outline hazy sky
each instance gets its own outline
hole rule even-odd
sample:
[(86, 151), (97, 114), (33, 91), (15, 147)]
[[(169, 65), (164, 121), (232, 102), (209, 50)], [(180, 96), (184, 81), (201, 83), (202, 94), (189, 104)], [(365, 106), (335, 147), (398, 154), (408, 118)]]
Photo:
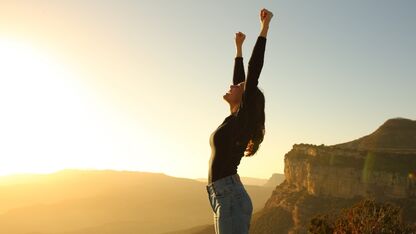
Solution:
[(162, 172), (169, 175), (189, 178), (207, 177), (210, 153), (209, 136), (230, 113), (228, 105), (222, 98), (232, 81), (232, 72), (235, 53), (234, 32), (241, 31), (247, 35), (243, 53), (246, 67), (259, 31), (259, 10), (264, 7), (275, 13), (268, 36), (264, 65), (259, 84), (266, 97), (266, 137), (255, 157), (242, 159), (238, 171), (241, 176), (268, 178), (273, 173), (283, 173), (284, 155), (296, 143), (305, 143), (330, 145), (349, 141), (370, 133), (390, 117), (416, 118), (416, 45), (416, 1), (409, 1), (176, 1), (0, 1), (0, 175), (21, 172), (50, 172), (65, 168), (89, 168)]

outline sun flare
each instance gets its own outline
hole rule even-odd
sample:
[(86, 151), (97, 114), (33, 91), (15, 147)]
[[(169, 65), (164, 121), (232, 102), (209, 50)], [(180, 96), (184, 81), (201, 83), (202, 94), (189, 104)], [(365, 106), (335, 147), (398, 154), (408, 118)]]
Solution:
[(29, 171), (34, 172), (54, 171), (57, 161), (49, 157), (64, 149), (60, 137), (64, 131), (68, 140), (73, 137), (75, 132), (71, 132), (71, 129), (75, 130), (72, 125), (77, 118), (83, 112), (81, 103), (82, 97), (74, 93), (74, 80), (70, 78), (71, 74), (45, 54), (43, 54), (32, 47), (16, 41), (0, 39), (0, 62), (2, 69), (0, 69), (0, 106), (1, 110), (0, 123), (0, 139), (1, 143), (0, 152), (0, 174)]
[[(98, 117), (101, 113), (97, 103), (91, 104), (92, 97), (86, 92), (78, 82), (75, 74), (56, 61), (51, 56), (23, 43), (15, 41), (0, 39), (0, 62), (2, 69), (0, 69), (0, 106), (1, 110), (0, 121), (0, 140), (1, 144), (0, 151), (0, 175), (27, 172), (51, 172), (66, 167), (76, 167), (81, 160), (86, 165), (99, 167), (99, 163), (95, 162), (95, 155), (101, 155), (100, 163), (110, 163), (112, 142), (111, 135), (103, 126), (109, 126), (107, 119)], [(108, 145), (104, 148), (98, 146)]]
[(67, 168), (111, 169), (150, 171), (158, 172), (164, 167), (168, 167), (159, 156), (168, 153), (169, 146), (161, 147), (162, 136), (153, 134), (151, 129), (139, 124), (137, 120), (108, 105), (105, 100), (94, 94), (90, 87), (84, 84), (79, 74), (73, 72), (51, 56), (23, 43), (0, 38), (0, 103), (0, 175), (20, 173), (48, 173)]

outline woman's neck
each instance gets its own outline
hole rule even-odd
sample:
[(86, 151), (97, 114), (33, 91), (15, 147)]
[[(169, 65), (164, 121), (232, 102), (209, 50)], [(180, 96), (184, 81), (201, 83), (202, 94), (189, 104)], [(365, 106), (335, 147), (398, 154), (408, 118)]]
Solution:
[(239, 105), (230, 105), (230, 110), (231, 114), (236, 116), (239, 109)]

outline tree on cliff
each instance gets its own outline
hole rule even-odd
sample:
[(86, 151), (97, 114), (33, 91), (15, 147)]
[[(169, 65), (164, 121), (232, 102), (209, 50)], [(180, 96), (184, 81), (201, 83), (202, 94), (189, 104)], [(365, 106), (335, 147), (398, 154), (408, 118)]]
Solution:
[(308, 230), (311, 234), (338, 233), (336, 234), (351, 233), (353, 234), (364, 233), (416, 233), (416, 229), (415, 225), (411, 226), (403, 221), (401, 208), (391, 203), (379, 203), (372, 199), (364, 199), (350, 208), (342, 210), (338, 216), (320, 215), (311, 219)]

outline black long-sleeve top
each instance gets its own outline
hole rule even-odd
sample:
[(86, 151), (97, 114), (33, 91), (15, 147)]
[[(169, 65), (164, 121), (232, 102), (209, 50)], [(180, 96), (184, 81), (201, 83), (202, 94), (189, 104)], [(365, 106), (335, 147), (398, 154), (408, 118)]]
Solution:
[[(221, 124), (210, 136), (211, 156), (209, 162), (208, 184), (226, 176), (232, 175), (237, 173), (237, 168), (243, 155), (249, 140), (245, 133), (244, 129), (251, 124), (250, 119), (250, 114), (254, 109), (255, 101), (254, 97), (258, 83), (258, 80), (263, 66), (266, 41), (265, 37), (259, 36), (254, 47), (251, 57), (248, 64), (248, 70), (245, 89), (239, 109), (236, 115), (231, 114), (225, 118)], [(235, 85), (245, 81), (245, 73), (242, 57), (236, 57), (234, 60), (233, 83)]]

